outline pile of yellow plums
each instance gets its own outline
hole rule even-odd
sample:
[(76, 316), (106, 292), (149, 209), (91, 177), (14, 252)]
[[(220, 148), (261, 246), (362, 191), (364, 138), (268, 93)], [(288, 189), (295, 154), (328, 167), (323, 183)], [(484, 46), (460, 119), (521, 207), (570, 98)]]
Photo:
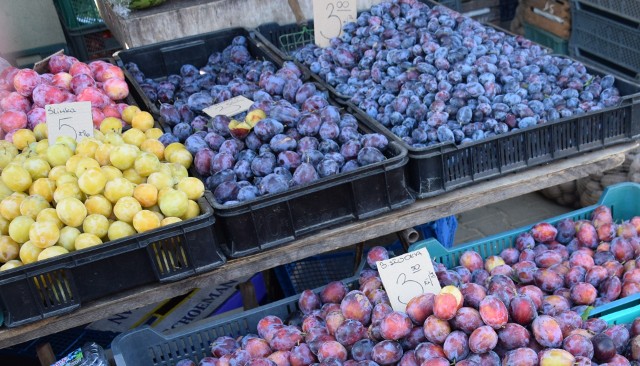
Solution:
[(16, 131), (11, 142), (0, 140), (0, 270), (5, 270), (83, 249), (192, 218), (201, 214), (197, 200), (204, 195), (204, 185), (199, 179), (188, 176), (187, 170), (192, 162), (192, 156), (181, 143), (173, 143), (165, 147), (158, 139), (163, 131), (154, 127), (154, 118), (134, 105), (123, 110), (122, 119), (132, 127), (122, 133), (123, 121), (113, 117), (106, 118), (92, 136), (77, 141), (67, 136), (59, 137), (54, 144), (48, 144), (46, 124), (40, 124), (33, 131), (26, 129)]

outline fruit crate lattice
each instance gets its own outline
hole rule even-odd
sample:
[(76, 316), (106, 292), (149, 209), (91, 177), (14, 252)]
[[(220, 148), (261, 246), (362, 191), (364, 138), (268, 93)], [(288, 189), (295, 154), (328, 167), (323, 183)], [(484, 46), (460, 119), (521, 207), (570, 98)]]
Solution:
[[(152, 329), (147, 327), (136, 329), (118, 336), (112, 343), (112, 350), (117, 366), (134, 366), (138, 365), (171, 366), (183, 359), (191, 359), (197, 362), (201, 359), (210, 355), (210, 343), (220, 336), (237, 337), (256, 332), (258, 321), (268, 315), (275, 315), (284, 320), (291, 314), (298, 310), (298, 304), (299, 294), (270, 304), (215, 321), (208, 320), (180, 328), (176, 331), (168, 334), (159, 333)], [(359, 276), (356, 276), (342, 281), (351, 289), (357, 288)], [(318, 294), (323, 288), (318, 288), (313, 291)]]
[(71, 54), (82, 61), (86, 61), (111, 57), (114, 52), (122, 48), (118, 42), (104, 25), (99, 25), (91, 29), (80, 31), (73, 31), (67, 32), (67, 37), (69, 42)]
[(577, 0), (586, 5), (588, 5), (601, 10), (632, 21), (640, 22), (640, 3), (636, 0)]
[(0, 308), (3, 312), (6, 326), (13, 327), (67, 313), (81, 307), (82, 303), (148, 284), (174, 281), (213, 269), (223, 264), (225, 260), (217, 246), (212, 228), (215, 222), (212, 209), (204, 197), (198, 200), (201, 214), (194, 218), (139, 234), (108, 242), (101, 245), (12, 269), (0, 273)]
[(274, 268), (279, 283), (283, 290), (285, 296), (292, 296), (305, 290), (318, 287), (333, 281), (353, 276), (357, 271), (355, 267), (356, 261), (356, 257), (354, 251), (348, 252), (339, 252), (314, 256), (295, 262), (287, 264)]
[(85, 30), (94, 26), (104, 24), (96, 5), (96, 0), (54, 0), (58, 14), (66, 30), (71, 31), (76, 31)]
[(604, 64), (611, 68), (615, 69), (633, 79), (637, 80), (640, 76), (640, 27), (640, 19), (629, 20), (590, 6), (574, 0), (572, 4), (572, 31), (569, 46), (572, 53), (583, 58), (593, 58), (596, 62)]
[[(635, 140), (640, 133), (640, 127), (635, 122), (639, 103), (638, 97), (640, 86), (625, 80), (616, 79), (616, 86), (624, 97), (620, 105), (581, 115), (561, 119), (478, 141), (456, 146), (451, 142), (423, 148), (413, 148), (394, 135), (394, 139), (409, 150), (409, 187), (414, 190), (418, 198), (425, 198), (468, 185), (475, 182), (517, 171), (608, 146)], [(348, 110), (366, 120), (374, 129), (389, 134), (388, 129), (368, 115), (352, 103), (348, 102)], [(592, 66), (587, 66), (587, 70), (592, 74), (604, 75), (604, 72)]]

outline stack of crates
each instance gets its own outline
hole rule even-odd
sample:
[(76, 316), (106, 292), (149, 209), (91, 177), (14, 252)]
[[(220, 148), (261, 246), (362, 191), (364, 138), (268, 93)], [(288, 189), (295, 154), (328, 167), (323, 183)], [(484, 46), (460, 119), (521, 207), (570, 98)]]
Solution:
[(572, 6), (573, 28), (569, 46), (570, 54), (579, 60), (588, 62), (616, 75), (640, 81), (640, 1), (634, 0), (573, 0)]
[(95, 0), (54, 0), (55, 6), (62, 24), (70, 53), (82, 61), (87, 61), (95, 59), (110, 57), (113, 53), (121, 48), (120, 44), (113, 36), (104, 23), (96, 5)]
[(528, 0), (520, 2), (525, 7), (524, 12), (524, 34), (526, 38), (550, 48), (557, 54), (568, 55), (568, 41), (570, 36), (572, 19), (569, 0)]

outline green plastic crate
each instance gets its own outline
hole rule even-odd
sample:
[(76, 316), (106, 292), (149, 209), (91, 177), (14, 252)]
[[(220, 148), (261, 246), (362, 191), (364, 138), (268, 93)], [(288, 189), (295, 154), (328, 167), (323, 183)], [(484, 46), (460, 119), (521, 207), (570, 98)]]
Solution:
[[(460, 256), (466, 251), (474, 251), (478, 253), (484, 258), (494, 255), (498, 255), (506, 248), (513, 247), (515, 240), (519, 234), (530, 231), (532, 224), (478, 240), (447, 250), (436, 239), (430, 239), (418, 242), (410, 246), (409, 252), (423, 248), (427, 249), (433, 260), (443, 264), (449, 269), (458, 265)], [(611, 208), (614, 221), (628, 220), (635, 216), (640, 216), (640, 184), (634, 183), (621, 183), (606, 188), (597, 204), (590, 206), (542, 221), (554, 224), (561, 220), (568, 218), (575, 220), (590, 219), (595, 208), (601, 205), (605, 205)], [(636, 305), (640, 305), (640, 293), (610, 302), (594, 309), (589, 313), (589, 317), (600, 317), (608, 314), (612, 314)]]
[(545, 30), (530, 24), (524, 22), (524, 33), (525, 38), (550, 48), (554, 51), (552, 52), (556, 54), (568, 55), (568, 41), (561, 38)]
[(54, 0), (58, 12), (63, 24), (68, 31), (80, 31), (94, 26), (103, 24), (103, 21), (99, 12), (95, 0)]

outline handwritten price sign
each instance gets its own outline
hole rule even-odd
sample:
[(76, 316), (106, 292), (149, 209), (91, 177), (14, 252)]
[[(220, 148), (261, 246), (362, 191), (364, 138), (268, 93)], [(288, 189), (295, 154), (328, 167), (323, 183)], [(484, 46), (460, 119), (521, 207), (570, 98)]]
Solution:
[(85, 137), (93, 137), (93, 122), (90, 102), (75, 102), (73, 103), (68, 103), (48, 105), (45, 106), (46, 117), (46, 121), (48, 129), (48, 140), (50, 145), (54, 144), (56, 140), (59, 136), (68, 136), (73, 138), (78, 141)]
[(438, 294), (441, 288), (431, 261), (431, 257), (425, 247), (419, 250), (408, 253), (386, 260), (377, 262), (377, 267), (384, 286), (391, 302), (392, 308), (396, 311), (405, 311), (407, 303), (414, 297), (424, 293), (431, 293)]
[(213, 105), (202, 110), (207, 114), (212, 117), (219, 115), (224, 115), (228, 117), (232, 117), (248, 110), (254, 102), (247, 98), (243, 96), (237, 96), (223, 102)]
[(327, 47), (331, 38), (340, 37), (344, 24), (355, 21), (357, 16), (357, 0), (313, 0), (314, 22), (314, 29), (315, 43), (320, 47)]

